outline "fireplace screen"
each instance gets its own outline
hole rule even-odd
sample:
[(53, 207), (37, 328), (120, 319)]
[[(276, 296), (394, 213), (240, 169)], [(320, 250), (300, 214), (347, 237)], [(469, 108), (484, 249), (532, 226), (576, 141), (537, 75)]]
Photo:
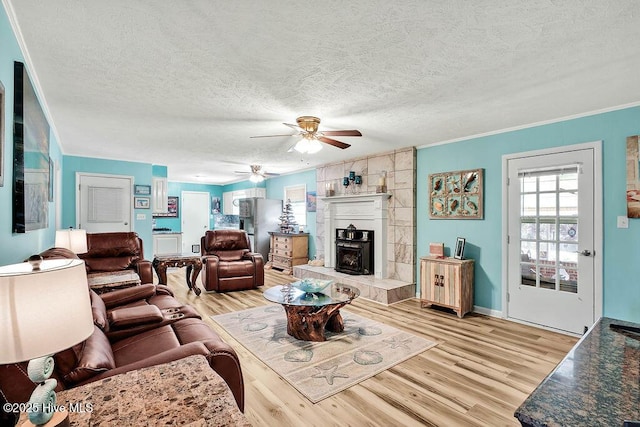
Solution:
[(355, 228), (349, 228), (347, 229), (336, 229), (336, 271), (354, 275), (369, 275), (374, 273), (373, 230), (355, 230)]

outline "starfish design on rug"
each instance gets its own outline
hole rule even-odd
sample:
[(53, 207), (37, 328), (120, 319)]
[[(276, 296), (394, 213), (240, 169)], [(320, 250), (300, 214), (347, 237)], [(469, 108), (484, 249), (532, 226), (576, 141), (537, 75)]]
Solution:
[(389, 345), (392, 349), (401, 348), (409, 349), (409, 346), (406, 344), (410, 342), (413, 340), (409, 339), (399, 340), (398, 337), (394, 337), (391, 339), (386, 339), (382, 341)]
[(275, 331), (271, 334), (260, 337), (266, 341), (267, 341), (267, 345), (272, 344), (270, 343), (281, 344), (286, 344), (288, 340), (286, 336), (282, 334), (277, 331)]
[(325, 369), (317, 366), (315, 367), (319, 372), (311, 377), (313, 378), (326, 378), (328, 385), (333, 385), (334, 378), (350, 378), (347, 374), (337, 372), (338, 365), (333, 365), (332, 367)]
[(241, 312), (236, 315), (239, 322), (242, 322), (246, 320), (251, 318), (253, 314), (251, 313)]

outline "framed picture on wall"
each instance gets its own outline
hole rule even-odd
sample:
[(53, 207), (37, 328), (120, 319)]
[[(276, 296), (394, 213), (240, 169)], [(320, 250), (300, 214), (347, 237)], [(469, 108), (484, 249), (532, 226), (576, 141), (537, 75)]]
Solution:
[(151, 186), (149, 185), (134, 185), (134, 194), (137, 195), (151, 195)]
[(150, 198), (148, 197), (134, 197), (134, 208), (137, 209), (150, 209)]

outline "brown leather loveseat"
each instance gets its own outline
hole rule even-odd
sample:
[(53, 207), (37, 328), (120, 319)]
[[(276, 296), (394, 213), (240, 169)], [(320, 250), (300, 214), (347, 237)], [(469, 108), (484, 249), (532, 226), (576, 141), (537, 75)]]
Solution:
[(221, 292), (254, 289), (264, 284), (264, 262), (261, 254), (252, 252), (248, 234), (243, 230), (208, 230), (201, 239), (201, 250), (203, 266), (201, 275), (203, 285), (207, 291), (214, 291)]
[[(54, 355), (55, 369), (53, 376), (58, 382), (58, 390), (70, 388), (125, 372), (177, 360), (193, 355), (204, 355), (211, 366), (228, 384), (241, 411), (244, 407), (244, 390), (242, 373), (238, 357), (234, 350), (218, 336), (216, 332), (203, 322), (195, 310), (189, 306), (182, 306), (166, 286), (146, 284), (99, 295), (90, 290), (94, 325), (94, 332), (86, 341)], [(18, 364), (0, 365), (0, 390), (8, 402), (27, 402), (35, 385), (26, 376), (26, 362)]]
[(91, 233), (87, 234), (87, 244), (88, 252), (77, 256), (85, 261), (88, 274), (99, 272), (110, 272), (128, 270), (136, 272), (139, 276), (142, 284), (149, 283), (153, 283), (152, 263), (144, 258), (143, 242), (136, 232), (110, 232), (106, 233)]

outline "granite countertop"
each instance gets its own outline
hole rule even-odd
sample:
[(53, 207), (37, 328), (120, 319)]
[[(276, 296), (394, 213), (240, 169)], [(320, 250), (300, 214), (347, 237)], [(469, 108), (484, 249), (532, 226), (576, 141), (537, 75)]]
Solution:
[(635, 327), (640, 325), (604, 317), (600, 319), (582, 338), (549, 376), (544, 380), (515, 412), (516, 417), (524, 426), (622, 426), (625, 420), (640, 421), (640, 334), (628, 332), (619, 332), (609, 328), (612, 323)]
[[(212, 370), (204, 356), (197, 355), (160, 365), (140, 369), (111, 377), (57, 393), (58, 405), (63, 405), (70, 410), (69, 420), (71, 426), (146, 426), (169, 425), (211, 426), (247, 426), (251, 425), (238, 408), (232, 393), (226, 383), (216, 372)], [(20, 421), (26, 420), (26, 414), (22, 413)]]

